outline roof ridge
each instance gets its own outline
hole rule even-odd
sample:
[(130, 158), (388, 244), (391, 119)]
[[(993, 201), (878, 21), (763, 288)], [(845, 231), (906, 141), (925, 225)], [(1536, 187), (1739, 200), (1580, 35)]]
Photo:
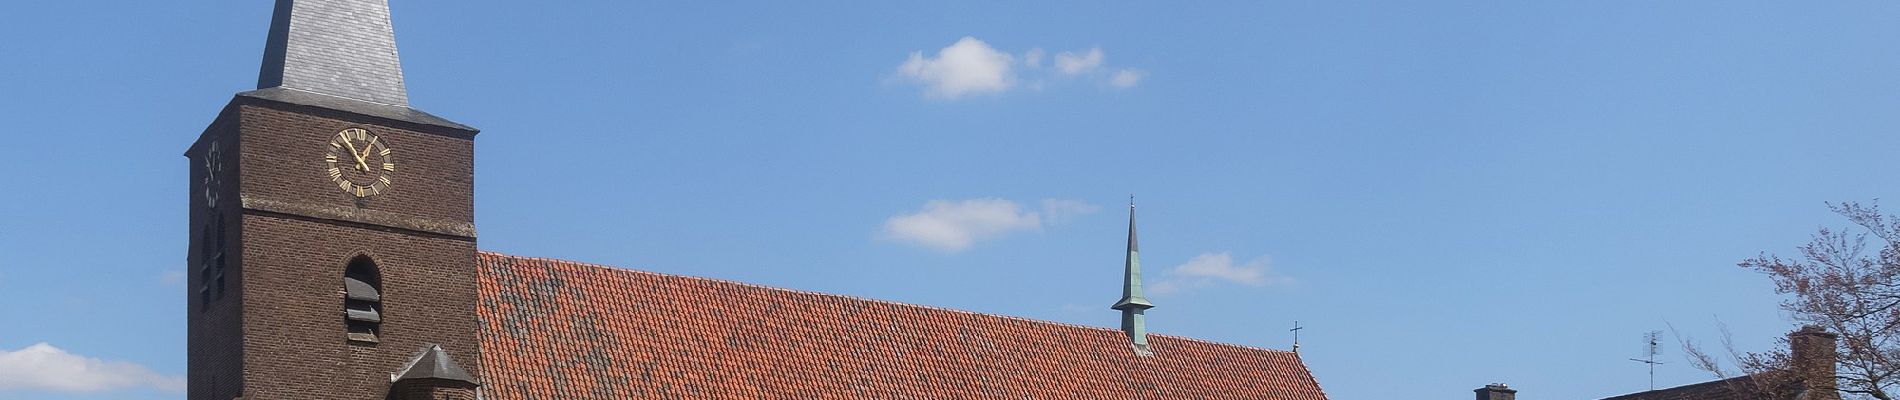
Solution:
[[(625, 268), (602, 264), (554, 258), (518, 256), (483, 250), (478, 250), (478, 254), (482, 255), (536, 261), (554, 262), (593, 268), (604, 269), (622, 273), (633, 273), (722, 283), (768, 290), (804, 294), (935, 310), (957, 313), (1001, 318), (1033, 323), (1046, 324), (1115, 333), (1120, 335), (1121, 329), (1085, 325), (998, 314), (984, 313), (966, 310), (847, 295), (777, 287), (725, 279), (677, 274)], [(1296, 352), (1239, 344), (1227, 343), (1189, 337), (1163, 334), (1150, 334), (1150, 336), (1158, 336), (1178, 340), (1276, 353), (1300, 354)]]
[(1641, 398), (1645, 396), (1658, 394), (1666, 392), (1672, 392), (1696, 390), (1704, 389), (1706, 387), (1724, 387), (1733, 382), (1740, 382), (1747, 379), (1753, 379), (1764, 373), (1756, 373), (1754, 374), (1745, 374), (1737, 376), (1706, 381), (1684, 384), (1676, 386), (1654, 389), (1639, 392), (1629, 393), (1602, 398), (1601, 400), (1606, 400), (1630, 398)]

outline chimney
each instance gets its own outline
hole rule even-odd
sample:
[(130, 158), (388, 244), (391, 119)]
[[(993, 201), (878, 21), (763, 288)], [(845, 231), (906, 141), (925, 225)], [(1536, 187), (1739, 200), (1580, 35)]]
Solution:
[(1508, 385), (1501, 383), (1493, 383), (1473, 391), (1476, 393), (1476, 400), (1515, 400), (1515, 394), (1517, 391), (1508, 387)]
[(1808, 393), (1805, 398), (1811, 400), (1839, 400), (1840, 396), (1837, 390), (1836, 372), (1837, 352), (1837, 336), (1818, 326), (1808, 325), (1790, 333), (1788, 337), (1791, 349), (1791, 366), (1801, 379), (1804, 388)]

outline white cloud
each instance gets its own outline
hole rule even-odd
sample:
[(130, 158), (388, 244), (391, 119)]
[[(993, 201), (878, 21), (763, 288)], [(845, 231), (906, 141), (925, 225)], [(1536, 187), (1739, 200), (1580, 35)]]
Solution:
[(1124, 68), (1116, 72), (1109, 80), (1110, 85), (1119, 89), (1126, 89), (1135, 86), (1143, 78), (1144, 73), (1138, 70)]
[(1211, 278), (1252, 285), (1259, 285), (1265, 283), (1265, 274), (1269, 261), (1264, 257), (1258, 258), (1243, 265), (1235, 265), (1230, 253), (1204, 253), (1191, 259), (1186, 263), (1176, 267), (1173, 272), (1182, 276)]
[(150, 388), (173, 393), (182, 393), (186, 385), (184, 377), (162, 375), (134, 363), (119, 361), (107, 361), (73, 354), (45, 343), (38, 343), (16, 351), (0, 350), (0, 389), (31, 389), (68, 392), (92, 392), (136, 388)]
[(1031, 211), (1014, 201), (997, 198), (983, 198), (958, 201), (944, 200), (930, 200), (918, 212), (891, 217), (885, 221), (881, 236), (887, 239), (902, 241), (947, 252), (957, 252), (966, 250), (978, 241), (1003, 237), (1016, 231), (1039, 230), (1044, 226), (1061, 224), (1077, 216), (1097, 211), (1099, 207), (1079, 201), (1054, 199), (1042, 200), (1042, 212)]
[(1041, 220), (1037, 213), (1025, 211), (1015, 201), (993, 198), (960, 201), (934, 200), (927, 202), (920, 212), (892, 217), (885, 222), (884, 233), (887, 237), (949, 252), (964, 251), (978, 240), (999, 237), (1015, 231), (1041, 229)]
[(1039, 92), (1051, 86), (1046, 80), (1054, 80), (1056, 84), (1080, 80), (1118, 89), (1132, 88), (1146, 78), (1149, 72), (1133, 68), (1112, 68), (1106, 62), (1106, 52), (1098, 46), (1084, 50), (1064, 51), (1051, 55), (1041, 47), (1034, 47), (1022, 53), (1019, 57), (992, 47), (980, 39), (967, 36), (937, 51), (933, 58), (923, 51), (912, 51), (907, 60), (897, 67), (897, 78), (923, 85), (927, 97), (955, 100), (970, 95), (1003, 93), (1022, 88)]
[(926, 58), (922, 51), (912, 52), (908, 60), (898, 67), (899, 74), (926, 85), (928, 94), (938, 97), (954, 99), (967, 94), (1000, 93), (1010, 88), (1016, 83), (1012, 70), (1013, 58), (1009, 54), (998, 51), (982, 41), (972, 37), (964, 37), (955, 43), (938, 51), (936, 58)]
[(1099, 47), (1092, 48), (1081, 54), (1066, 51), (1056, 54), (1054, 64), (1058, 71), (1067, 75), (1077, 75), (1093, 71), (1102, 66), (1105, 58), (1104, 52)]
[(1289, 277), (1279, 276), (1272, 273), (1270, 260), (1266, 257), (1259, 257), (1242, 264), (1235, 264), (1230, 252), (1200, 254), (1164, 273), (1163, 278), (1148, 287), (1150, 292), (1161, 294), (1174, 293), (1222, 282), (1240, 284), (1250, 286), (1261, 286), (1292, 283), (1293, 279)]

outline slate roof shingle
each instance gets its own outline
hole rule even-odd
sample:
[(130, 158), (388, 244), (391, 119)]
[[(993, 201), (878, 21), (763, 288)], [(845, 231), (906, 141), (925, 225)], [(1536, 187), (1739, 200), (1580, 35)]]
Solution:
[(1792, 400), (1801, 398), (1804, 386), (1802, 382), (1780, 372), (1766, 372), (1680, 386), (1608, 397), (1601, 400), (1756, 400), (1766, 398), (1782, 400)]
[(493, 400), (666, 398), (729, 399), (1237, 399), (1325, 400), (1324, 394), (1296, 353), (1151, 334), (1152, 357), (1137, 357), (1121, 331), (759, 286), (711, 279), (661, 274), (556, 260), (518, 257), (485, 252), (479, 255), (481, 354), (485, 398)]
[(1605, 398), (1604, 400), (1742, 400), (1749, 397), (1737, 392), (1751, 382), (1749, 376), (1739, 377), (1634, 393)]

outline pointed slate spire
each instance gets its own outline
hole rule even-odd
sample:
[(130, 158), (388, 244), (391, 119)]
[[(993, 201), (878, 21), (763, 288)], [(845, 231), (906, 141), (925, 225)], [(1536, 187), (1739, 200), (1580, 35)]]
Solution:
[(1121, 328), (1129, 336), (1131, 341), (1138, 349), (1146, 351), (1147, 343), (1145, 328), (1145, 310), (1154, 307), (1144, 296), (1141, 285), (1141, 277), (1135, 219), (1135, 206), (1131, 195), (1129, 222), (1129, 229), (1125, 268), (1124, 284), (1122, 298), (1111, 307), (1122, 312)]
[(408, 107), (408, 99), (394, 37), (387, 0), (277, 0), (258, 85), (259, 89), (283, 88), (386, 105)]

